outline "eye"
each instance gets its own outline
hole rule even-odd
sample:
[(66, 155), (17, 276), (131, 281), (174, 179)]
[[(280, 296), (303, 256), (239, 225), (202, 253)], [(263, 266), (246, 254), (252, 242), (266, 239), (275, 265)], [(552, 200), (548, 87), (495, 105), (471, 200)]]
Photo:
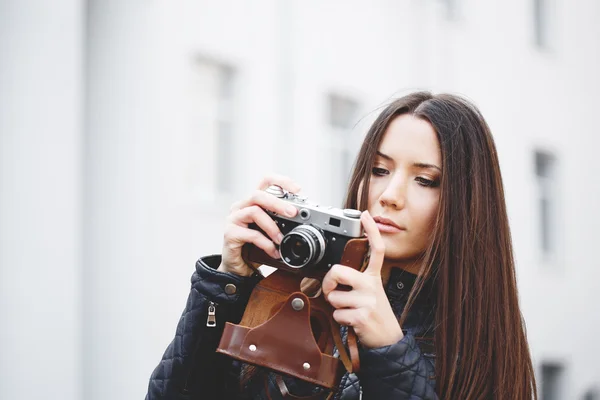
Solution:
[(414, 179), (419, 183), (419, 185), (426, 187), (435, 187), (439, 186), (439, 182), (436, 180), (432, 180), (422, 177), (418, 177)]
[(372, 174), (377, 176), (381, 176), (388, 175), (389, 173), (389, 171), (383, 168), (375, 167), (372, 170)]

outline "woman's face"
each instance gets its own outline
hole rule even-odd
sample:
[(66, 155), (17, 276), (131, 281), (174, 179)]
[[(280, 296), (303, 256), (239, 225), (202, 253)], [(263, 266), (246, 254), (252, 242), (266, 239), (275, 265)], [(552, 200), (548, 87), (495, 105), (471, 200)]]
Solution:
[(441, 162), (441, 153), (436, 133), (429, 122), (404, 113), (392, 120), (384, 135), (371, 171), (368, 205), (369, 212), (375, 218), (385, 243), (387, 260), (404, 260), (416, 258), (422, 254), (430, 243), (440, 196)]

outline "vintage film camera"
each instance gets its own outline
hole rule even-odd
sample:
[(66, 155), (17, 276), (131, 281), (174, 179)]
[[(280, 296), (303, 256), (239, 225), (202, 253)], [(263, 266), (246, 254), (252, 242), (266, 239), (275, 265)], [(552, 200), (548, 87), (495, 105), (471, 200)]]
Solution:
[[(275, 260), (253, 245), (249, 245), (245, 259), (254, 262), (299, 273), (305, 276), (319, 277), (324, 275), (332, 265), (340, 263), (346, 245), (349, 241), (363, 236), (362, 226), (360, 221), (361, 211), (353, 209), (341, 209), (309, 202), (307, 198), (284, 190), (278, 186), (271, 186), (265, 191), (295, 206), (299, 211), (293, 218), (277, 214), (267, 210), (267, 212), (277, 224), (284, 236), (280, 246), (281, 260)], [(251, 224), (250, 228), (261, 231), (256, 225)]]
[[(345, 371), (356, 373), (360, 370), (359, 354), (356, 335), (351, 326), (347, 331), (347, 344), (342, 341), (339, 324), (333, 318), (334, 309), (321, 294), (320, 281), (334, 264), (341, 264), (359, 271), (363, 270), (368, 261), (368, 241), (363, 235), (360, 219), (361, 212), (353, 209), (341, 209), (310, 203), (307, 199), (285, 191), (279, 186), (270, 186), (266, 191), (299, 209), (296, 217), (291, 218), (267, 211), (279, 227), (284, 237), (279, 248), (282, 258), (274, 259), (253, 244), (245, 244), (242, 251), (243, 259), (254, 266), (267, 265), (277, 269), (258, 282), (252, 291), (242, 318), (238, 325), (227, 321), (216, 351), (241, 361), (313, 383), (331, 391), (336, 388)], [(278, 375), (277, 385), (283, 397), (288, 391), (284, 380)], [(257, 225), (249, 225), (252, 229), (261, 230)], [(334, 356), (334, 348), (338, 351), (339, 356)], [(264, 375), (265, 383), (269, 376)]]

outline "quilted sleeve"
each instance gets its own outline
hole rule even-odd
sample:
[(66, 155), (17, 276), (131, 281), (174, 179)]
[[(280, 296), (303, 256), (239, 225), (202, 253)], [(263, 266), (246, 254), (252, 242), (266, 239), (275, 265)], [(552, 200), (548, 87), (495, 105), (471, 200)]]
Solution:
[[(175, 337), (166, 350), (160, 362), (153, 372), (150, 378), (146, 400), (180, 400), (215, 399), (220, 398), (220, 391), (224, 386), (224, 377), (228, 375), (227, 367), (231, 365), (231, 361), (224, 356), (215, 352), (222, 333), (225, 322), (239, 322), (253, 288), (260, 277), (242, 277), (217, 271), (216, 269), (220, 263), (220, 256), (210, 256), (199, 259), (196, 265), (196, 270), (191, 279), (191, 290), (185, 307), (176, 329)], [(209, 306), (214, 306), (216, 323), (214, 327), (207, 326)]]
[(413, 336), (407, 333), (403, 339), (393, 345), (372, 349), (360, 349), (361, 370), (358, 375), (363, 389), (363, 395), (365, 399), (384, 399), (437, 400), (438, 398), (435, 392), (435, 374), (433, 356), (423, 355)]

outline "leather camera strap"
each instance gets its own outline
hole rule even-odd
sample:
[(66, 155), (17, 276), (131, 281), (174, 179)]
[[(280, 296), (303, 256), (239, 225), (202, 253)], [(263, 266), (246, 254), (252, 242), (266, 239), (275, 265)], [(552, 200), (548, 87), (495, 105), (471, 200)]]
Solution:
[[(357, 338), (356, 334), (352, 326), (347, 327), (347, 343), (349, 354), (347, 352), (340, 335), (340, 327), (332, 318), (331, 331), (335, 345), (339, 353), (339, 357), (347, 371), (350, 373), (358, 373), (360, 369), (360, 363)], [(364, 272), (369, 263), (370, 257), (370, 249), (368, 249), (365, 256), (362, 261), (360, 268), (356, 268), (361, 272)], [(351, 261), (357, 258), (349, 258), (343, 261), (349, 264)], [(363, 244), (366, 244), (366, 240)]]
[(347, 337), (348, 347), (350, 354), (350, 358), (352, 370), (351, 372), (355, 374), (359, 372), (360, 368), (360, 362), (358, 350), (357, 337), (355, 332), (352, 327), (348, 327)]
[[(358, 347), (356, 332), (355, 332), (353, 327), (349, 326), (347, 330), (347, 341), (348, 349), (350, 353), (350, 360), (343, 361), (342, 354), (340, 350), (340, 357), (346, 368), (348, 372), (357, 374), (360, 370), (360, 363)], [(368, 265), (370, 258), (370, 248), (363, 260), (362, 264), (360, 268), (360, 272), (364, 272)], [(347, 364), (350, 364), (350, 369), (349, 369)], [(339, 350), (341, 348), (336, 344)], [(335, 334), (334, 337), (335, 340)]]
[(354, 372), (353, 368), (353, 364), (351, 358), (346, 350), (346, 348), (343, 343), (340, 333), (340, 326), (335, 322), (333, 322), (331, 327), (332, 329), (332, 334), (336, 348), (338, 349), (339, 354), (339, 358), (342, 362), (346, 370), (351, 373)]

